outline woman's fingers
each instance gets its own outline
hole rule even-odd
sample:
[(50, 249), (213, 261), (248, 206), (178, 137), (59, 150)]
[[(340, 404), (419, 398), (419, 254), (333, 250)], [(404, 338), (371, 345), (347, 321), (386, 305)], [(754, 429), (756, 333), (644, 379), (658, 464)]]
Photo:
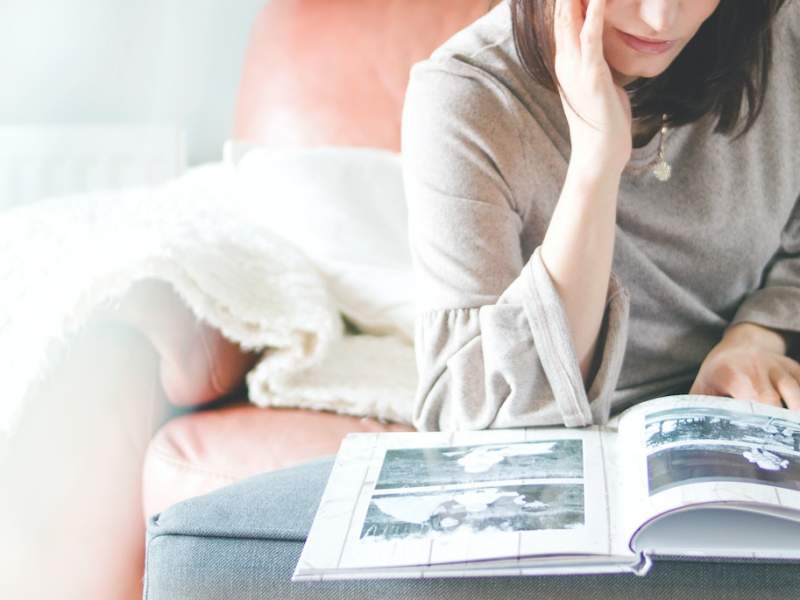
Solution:
[(584, 56), (594, 61), (604, 61), (603, 46), (603, 32), (605, 8), (606, 0), (589, 0), (585, 22), (581, 31), (580, 37), (581, 43), (581, 51)]
[(569, 161), (589, 163), (596, 167), (598, 158), (611, 170), (616, 171), (629, 161), (632, 146), (630, 101), (625, 91), (614, 83), (610, 67), (606, 62), (602, 46), (606, 0), (554, 0), (555, 56), (555, 85), (563, 105), (570, 132), (570, 143), (573, 150)]
[(757, 378), (752, 382), (757, 401), (764, 404), (779, 407), (783, 407), (780, 394), (774, 387), (770, 374), (765, 374), (759, 369)]
[(581, 57), (595, 60), (604, 58), (602, 38), (606, 0), (587, 0), (588, 4), (585, 17), (583, 13), (582, 0), (556, 0), (555, 9), (555, 35), (557, 52), (566, 52), (577, 58)]
[(736, 399), (753, 401), (774, 406), (782, 407), (780, 394), (775, 390), (768, 374), (760, 368), (745, 371), (736, 368), (732, 365), (726, 365), (721, 368), (719, 380), (726, 392)]
[(780, 395), (786, 407), (795, 410), (800, 410), (800, 384), (793, 374), (781, 368), (776, 368), (771, 371), (771, 380), (773, 385)]
[(581, 29), (580, 24), (580, 5), (581, 0), (556, 0), (554, 20), (554, 30), (557, 54), (566, 55), (576, 58), (580, 56), (580, 44), (579, 33)]
[(785, 369), (799, 381), (800, 381), (800, 362), (794, 359), (789, 356), (781, 356), (780, 359)]

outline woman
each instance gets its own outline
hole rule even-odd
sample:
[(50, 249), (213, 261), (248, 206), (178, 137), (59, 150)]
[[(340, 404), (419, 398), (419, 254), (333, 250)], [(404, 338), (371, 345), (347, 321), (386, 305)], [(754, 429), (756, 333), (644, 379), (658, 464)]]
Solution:
[(403, 148), (412, 252), (418, 283), (417, 359), (420, 376), (413, 423), (422, 430), (474, 429), (555, 424), (577, 426), (606, 421), (608, 415), (646, 398), (685, 392), (732, 396), (800, 410), (800, 365), (785, 354), (800, 325), (800, 222), (792, 216), (800, 191), (795, 133), (800, 130), (800, 98), (797, 87), (797, 8), (791, 5), (785, 19), (778, 16), (785, 1), (667, 0), (510, 0), (413, 66), (403, 116)]
[[(800, 232), (793, 214), (800, 190), (800, 153), (791, 154), (800, 125), (800, 90), (796, 77), (800, 56), (800, 6), (793, 0), (507, 0), (413, 66), (401, 125), (412, 250), (420, 300), (416, 342), (420, 381), (414, 421), (419, 429), (482, 428), (562, 423), (571, 426), (603, 421), (610, 411), (652, 395), (681, 390), (747, 396), (797, 407), (797, 363), (784, 355), (791, 333), (799, 331)], [(148, 528), (148, 557), (159, 566), (159, 538), (201, 524), (205, 535), (219, 538), (218, 552), (232, 551), (225, 537), (259, 514), (257, 538), (242, 544), (249, 565), (268, 556), (268, 568), (246, 572), (270, 597), (459, 598), (521, 598), (558, 593), (559, 582), (530, 577), (293, 583), (289, 582), (333, 462), (330, 457), (240, 482), (194, 502), (190, 511), (166, 512)], [(715, 116), (724, 131), (738, 123), (733, 106), (745, 93), (752, 108), (745, 117), (761, 115), (738, 141), (714, 132)], [(226, 568), (204, 574), (204, 589), (232, 597), (243, 576)], [(167, 564), (147, 571), (151, 589), (173, 589), (176, 567)], [(596, 592), (605, 580), (587, 577), (563, 585), (569, 596), (584, 585)], [(657, 47), (630, 40), (622, 32), (671, 42)], [(556, 73), (562, 94), (542, 84), (542, 72)], [(175, 536), (176, 547), (192, 552), (190, 536)], [(773, 86), (767, 91), (767, 70), (774, 49)], [(516, 50), (533, 58), (533, 69), (526, 68)], [(661, 137), (662, 119), (670, 129)], [(775, 46), (769, 45), (774, 21)], [(221, 564), (214, 557), (200, 564)]]

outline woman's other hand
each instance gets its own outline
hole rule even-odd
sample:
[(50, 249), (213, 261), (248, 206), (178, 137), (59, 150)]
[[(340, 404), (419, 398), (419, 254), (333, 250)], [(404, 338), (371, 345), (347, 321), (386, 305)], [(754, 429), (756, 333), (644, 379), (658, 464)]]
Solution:
[(712, 349), (704, 360), (689, 393), (728, 396), (736, 399), (751, 400), (774, 406), (800, 410), (800, 363), (786, 355), (786, 341), (779, 333), (752, 323), (739, 323), (728, 329), (722, 340)]
[(569, 126), (572, 152), (570, 162), (576, 161), (591, 173), (601, 174), (609, 169), (620, 174), (630, 159), (632, 149), (632, 120), (630, 100), (625, 90), (614, 82), (610, 67), (604, 58), (603, 33), (606, 0), (556, 0), (554, 20), (555, 58), (555, 70), (560, 86), (559, 92)]

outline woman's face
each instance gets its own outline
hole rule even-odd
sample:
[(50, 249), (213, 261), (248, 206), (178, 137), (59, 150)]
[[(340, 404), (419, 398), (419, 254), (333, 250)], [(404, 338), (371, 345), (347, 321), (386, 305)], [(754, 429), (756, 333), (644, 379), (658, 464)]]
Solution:
[[(713, 14), (721, 0), (606, 0), (605, 21), (603, 37), (604, 55), (618, 85), (624, 85), (640, 77), (652, 78), (664, 72), (699, 29), (703, 22)], [(624, 34), (652, 40), (668, 41), (672, 44), (656, 46), (642, 46)], [(589, 0), (582, 0), (585, 12)]]

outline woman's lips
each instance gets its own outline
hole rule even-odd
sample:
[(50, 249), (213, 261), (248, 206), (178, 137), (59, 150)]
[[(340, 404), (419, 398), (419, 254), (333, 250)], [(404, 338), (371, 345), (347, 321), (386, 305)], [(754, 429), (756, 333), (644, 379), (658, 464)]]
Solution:
[(671, 40), (659, 42), (654, 42), (628, 34), (617, 29), (622, 39), (629, 47), (641, 52), (651, 54), (660, 54), (670, 49), (675, 44), (675, 40)]

